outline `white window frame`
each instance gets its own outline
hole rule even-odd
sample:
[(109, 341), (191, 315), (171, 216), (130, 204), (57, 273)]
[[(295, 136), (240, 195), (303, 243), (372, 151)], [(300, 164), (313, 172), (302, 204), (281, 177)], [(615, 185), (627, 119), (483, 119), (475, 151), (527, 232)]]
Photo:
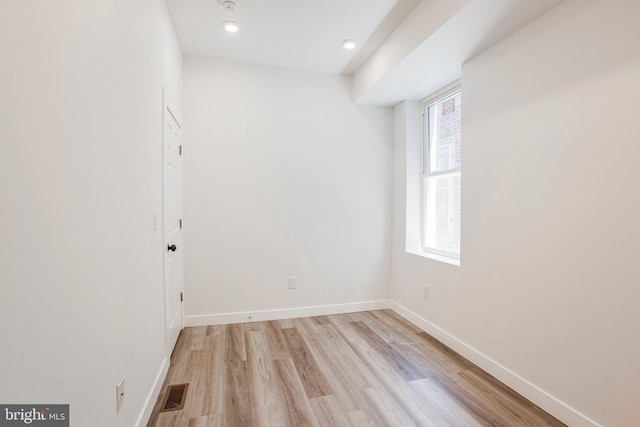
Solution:
[(429, 172), (429, 165), (430, 159), (429, 147), (430, 143), (429, 136), (429, 122), (428, 108), (461, 92), (461, 85), (459, 80), (454, 82), (428, 97), (421, 102), (422, 124), (421, 162), (420, 205), (420, 251), (422, 255), (435, 260), (455, 265), (460, 265), (460, 253), (447, 252), (426, 246), (427, 194), (425, 186), (428, 177), (445, 176), (449, 176), (457, 174), (461, 176), (461, 167), (449, 169), (443, 171)]

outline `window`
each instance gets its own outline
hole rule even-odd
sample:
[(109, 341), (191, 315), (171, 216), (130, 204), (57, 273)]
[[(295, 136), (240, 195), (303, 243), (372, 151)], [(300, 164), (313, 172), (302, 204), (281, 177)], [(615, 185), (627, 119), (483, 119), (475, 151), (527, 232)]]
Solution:
[(422, 231), (421, 248), (424, 252), (459, 262), (460, 256), (461, 200), (461, 95), (460, 86), (458, 85), (423, 102), (423, 112), (424, 140), (422, 166), (422, 212), (421, 219)]

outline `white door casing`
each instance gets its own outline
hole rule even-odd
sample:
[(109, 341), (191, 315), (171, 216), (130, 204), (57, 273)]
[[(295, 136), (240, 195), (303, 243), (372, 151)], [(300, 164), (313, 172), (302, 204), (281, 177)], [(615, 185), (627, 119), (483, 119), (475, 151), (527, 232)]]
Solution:
[(163, 183), (164, 253), (165, 317), (165, 333), (168, 356), (172, 352), (183, 325), (182, 295), (183, 289), (183, 247), (182, 224), (182, 180), (183, 176), (182, 163), (182, 127), (169, 107), (165, 104), (163, 118)]

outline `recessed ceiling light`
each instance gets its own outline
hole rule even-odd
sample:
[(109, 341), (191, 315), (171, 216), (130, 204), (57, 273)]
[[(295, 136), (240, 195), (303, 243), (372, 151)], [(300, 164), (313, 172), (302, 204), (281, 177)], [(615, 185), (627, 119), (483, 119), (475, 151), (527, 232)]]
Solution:
[(356, 41), (354, 40), (349, 39), (342, 41), (342, 46), (346, 49), (351, 50), (349, 49), (354, 49), (357, 45)]
[(239, 28), (238, 24), (234, 21), (224, 21), (223, 24), (224, 29), (229, 32), (234, 33), (238, 31), (240, 29)]

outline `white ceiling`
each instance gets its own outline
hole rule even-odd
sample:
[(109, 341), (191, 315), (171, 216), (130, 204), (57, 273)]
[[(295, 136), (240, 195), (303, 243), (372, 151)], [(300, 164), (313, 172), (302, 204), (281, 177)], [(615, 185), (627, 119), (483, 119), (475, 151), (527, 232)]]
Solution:
[[(354, 75), (353, 99), (359, 104), (392, 106), (405, 99), (419, 99), (460, 77), (462, 64), (474, 56), (565, 0), (238, 0), (239, 10), (230, 15), (218, 0), (166, 0), (183, 53), (188, 56), (196, 56), (319, 72)], [(227, 33), (222, 26), (224, 20), (235, 20), (241, 28), (238, 33)], [(359, 43), (356, 49), (346, 50), (340, 45), (344, 39), (355, 39)]]
[[(433, 33), (386, 71), (377, 81), (363, 90), (353, 94), (355, 103), (367, 105), (383, 105), (392, 106), (403, 100), (419, 100), (461, 77), (462, 64), (527, 24), (565, 0), (468, 0), (466, 4)], [(428, 14), (434, 12), (428, 8), (416, 8), (413, 15), (418, 15), (413, 24), (424, 26)], [(387, 44), (395, 46), (399, 43), (392, 39), (398, 34), (394, 33)], [(408, 22), (403, 22), (399, 28), (407, 26)], [(355, 75), (356, 82), (361, 76)], [(434, 5), (436, 0), (428, 0)], [(405, 32), (412, 30), (404, 28)]]
[[(351, 74), (364, 62), (419, 2), (419, 0), (237, 0), (240, 6), (237, 12), (231, 16), (220, 4), (218, 0), (166, 0), (184, 55), (207, 57), (321, 72)], [(221, 26), (224, 20), (234, 20), (240, 25), (240, 31), (234, 34), (226, 32)], [(358, 47), (350, 51), (344, 49), (340, 42), (346, 39), (354, 39), (359, 43)]]

